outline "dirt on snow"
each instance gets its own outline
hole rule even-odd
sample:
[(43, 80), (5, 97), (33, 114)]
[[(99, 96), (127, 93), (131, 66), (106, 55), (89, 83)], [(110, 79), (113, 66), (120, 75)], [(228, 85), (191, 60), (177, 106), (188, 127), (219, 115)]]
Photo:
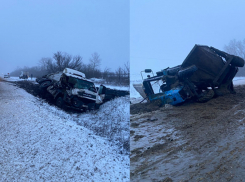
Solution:
[(179, 106), (173, 106), (167, 105), (163, 107), (148, 103), (134, 104), (130, 106), (131, 116), (130, 120), (131, 124), (130, 133), (131, 137), (130, 141), (131, 153), (131, 181), (226, 181), (243, 181), (245, 174), (245, 140), (244, 136), (245, 132), (245, 86), (236, 86), (236, 94), (229, 94), (212, 99), (205, 103), (198, 103), (191, 101), (185, 103)]

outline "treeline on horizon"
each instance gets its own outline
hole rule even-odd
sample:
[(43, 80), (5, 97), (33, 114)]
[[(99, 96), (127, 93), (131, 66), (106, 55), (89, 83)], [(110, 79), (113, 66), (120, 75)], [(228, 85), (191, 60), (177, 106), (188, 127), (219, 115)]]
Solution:
[(58, 51), (58, 52), (54, 53), (52, 58), (48, 57), (49, 58), (42, 58), (42, 59), (38, 61), (38, 65), (37, 66), (29, 67), (26, 66), (22, 68), (17, 68), (12, 72), (10, 74), (11, 76), (15, 76), (19, 77), (21, 73), (21, 71), (26, 72), (28, 72), (29, 76), (32, 74), (34, 78), (35, 77), (38, 78), (51, 73), (54, 73), (62, 71), (66, 68), (70, 68), (84, 73), (88, 79), (93, 78), (97, 78), (104, 79), (105, 83), (110, 83), (118, 85), (129, 85), (130, 70), (129, 61), (125, 62), (123, 66), (119, 66), (115, 71), (110, 71), (112, 70), (108, 67), (107, 67), (103, 70), (100, 69), (101, 64), (101, 60), (100, 55), (96, 52), (93, 53), (90, 58), (88, 63), (87, 64), (83, 62), (83, 58), (81, 56), (77, 55), (78, 56), (73, 56), (69, 54)]

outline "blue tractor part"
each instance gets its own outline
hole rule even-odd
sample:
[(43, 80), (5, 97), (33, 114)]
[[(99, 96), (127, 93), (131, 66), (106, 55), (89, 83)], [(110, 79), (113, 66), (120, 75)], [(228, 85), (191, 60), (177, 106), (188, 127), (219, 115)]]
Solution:
[(171, 90), (160, 93), (149, 95), (148, 99), (152, 102), (155, 101), (159, 100), (161, 104), (160, 104), (161, 106), (167, 104), (176, 105), (181, 103), (185, 101), (186, 99), (181, 96), (180, 92), (182, 91), (183, 87), (182, 85), (181, 87), (179, 87), (172, 89)]
[[(143, 83), (144, 91), (149, 101), (152, 102), (158, 101), (160, 106), (167, 104), (175, 105), (179, 104), (183, 102), (192, 95), (197, 95), (194, 90), (194, 85), (190, 83), (188, 83), (187, 84), (188, 80), (184, 81), (186, 84), (179, 85), (173, 86), (172, 84), (179, 80), (182, 80), (188, 77), (197, 71), (197, 67), (193, 64), (192, 66), (186, 69), (180, 70), (180, 66), (177, 66), (173, 68), (167, 68), (158, 72), (157, 71), (157, 76), (149, 77), (151, 78), (144, 79)], [(160, 81), (160, 80), (164, 83), (160, 86), (159, 93), (155, 93), (154, 91), (151, 83)], [(185, 86), (185, 90), (183, 85), (187, 85), (189, 86)]]

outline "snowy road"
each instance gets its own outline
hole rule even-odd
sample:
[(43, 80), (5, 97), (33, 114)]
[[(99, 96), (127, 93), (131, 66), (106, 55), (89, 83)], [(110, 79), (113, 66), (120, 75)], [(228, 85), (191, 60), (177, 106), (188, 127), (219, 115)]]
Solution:
[(79, 125), (64, 114), (60, 114), (62, 111), (53, 106), (43, 103), (41, 99), (36, 98), (25, 91), (10, 84), (5, 82), (0, 82), (0, 181), (129, 181), (129, 156), (118, 154), (116, 146), (110, 145), (112, 144), (103, 138), (93, 134), (93, 132)]

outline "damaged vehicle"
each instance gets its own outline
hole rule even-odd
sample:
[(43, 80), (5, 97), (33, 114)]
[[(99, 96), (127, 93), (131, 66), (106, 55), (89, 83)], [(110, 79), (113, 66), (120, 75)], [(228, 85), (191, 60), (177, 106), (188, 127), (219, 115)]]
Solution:
[[(155, 77), (151, 69), (147, 69), (142, 72), (148, 73), (152, 73), (153, 76), (147, 75), (148, 78), (143, 79), (143, 84), (133, 84), (134, 88), (138, 91), (143, 98), (150, 102), (156, 102), (160, 106), (166, 104), (176, 105), (184, 102), (189, 99), (193, 99), (198, 102), (205, 102), (211, 99), (215, 96), (221, 96), (228, 93), (235, 93), (232, 81), (238, 71), (238, 67), (244, 67), (244, 60), (237, 56), (226, 53), (215, 48), (201, 45), (195, 45), (182, 64), (171, 68), (167, 68), (157, 72)], [(157, 87), (156, 85), (160, 85)]]
[(19, 77), (19, 79), (28, 79), (29, 75), (29, 72), (27, 72), (21, 71), (21, 73)]
[[(40, 79), (35, 80), (40, 84), (40, 88), (45, 92), (46, 91), (51, 94), (56, 103), (57, 106), (61, 108), (70, 108), (82, 111), (98, 109), (100, 105), (104, 103), (111, 94), (111, 90), (102, 85), (98, 88), (96, 88), (94, 83), (85, 77), (84, 73), (68, 68), (66, 68), (61, 72), (50, 74), (44, 76)], [(117, 93), (110, 97), (111, 99), (116, 97), (128, 95), (129, 93), (126, 91), (117, 91)]]

